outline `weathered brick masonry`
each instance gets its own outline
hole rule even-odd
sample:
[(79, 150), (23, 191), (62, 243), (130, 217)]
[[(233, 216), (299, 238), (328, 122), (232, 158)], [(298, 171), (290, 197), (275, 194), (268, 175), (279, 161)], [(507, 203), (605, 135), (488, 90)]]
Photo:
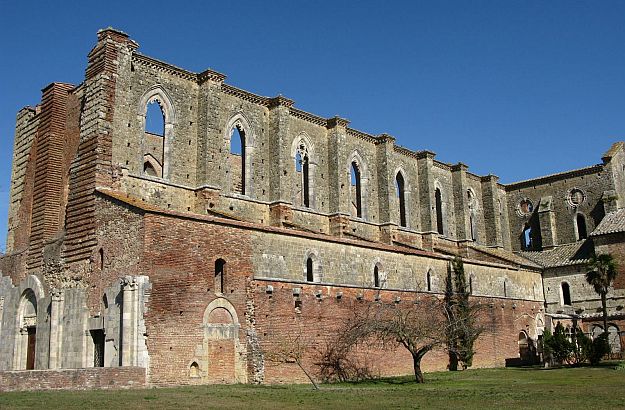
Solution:
[[(305, 375), (292, 359), (276, 362), (275, 353), (293, 342), (303, 347), (303, 365), (317, 378), (319, 355), (357, 310), (382, 302), (412, 309), (419, 298), (442, 298), (451, 259), (462, 256), (472, 301), (483, 305), (481, 320), (487, 331), (477, 340), (474, 366), (487, 367), (536, 358), (528, 347), (538, 345), (543, 331), (559, 321), (596, 335), (600, 324), (597, 296), (583, 278), (590, 253), (612, 253), (625, 267), (625, 143), (616, 142), (597, 165), (504, 186), (495, 175), (478, 176), (465, 165), (440, 163), (431, 151), (409, 151), (388, 134), (372, 135), (349, 127), (349, 121), (339, 117), (323, 118), (296, 108), (289, 98), (260, 96), (225, 83), (226, 76), (210, 69), (196, 74), (138, 53), (138, 45), (123, 32), (109, 28), (98, 32), (97, 43), (89, 54), (84, 81), (77, 86), (54, 82), (42, 90), (41, 104), (19, 111), (16, 122), (6, 256), (0, 258), (0, 381), (8, 389), (36, 388), (119, 387), (141, 384), (267, 383), (305, 381)], [(389, 350), (368, 342), (352, 353), (374, 376), (411, 373), (412, 361), (405, 349)], [(614, 355), (621, 351), (625, 287), (620, 277), (609, 297), (610, 332)], [(447, 353), (437, 349), (424, 358), (424, 369), (446, 369)], [(150, 107), (160, 111), (161, 130), (147, 130)]]
[(28, 386), (29, 390), (87, 389), (112, 389), (135, 388), (145, 386), (145, 369), (137, 367), (117, 367), (115, 368), (95, 368), (52, 370), (22, 371), (0, 371), (0, 392), (4, 392), (24, 390), (24, 386)]

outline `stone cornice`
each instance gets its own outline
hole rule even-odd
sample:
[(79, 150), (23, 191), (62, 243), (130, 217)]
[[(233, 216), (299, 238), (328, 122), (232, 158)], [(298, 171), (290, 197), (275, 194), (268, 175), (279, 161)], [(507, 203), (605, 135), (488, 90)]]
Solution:
[(428, 159), (426, 158), (434, 159), (434, 158), (436, 154), (434, 152), (427, 150), (421, 150), (416, 153), (417, 157), (417, 159)]
[(144, 55), (137, 52), (132, 53), (132, 62), (148, 67), (156, 69), (170, 74), (175, 75), (186, 80), (197, 82), (198, 78), (197, 74), (172, 65), (156, 59)]
[(499, 185), (498, 183), (499, 177), (495, 175), (491, 174), (488, 175), (480, 177), (481, 182), (486, 183), (493, 181), (495, 184)]
[(391, 136), (391, 135), (386, 133), (382, 133), (377, 136), (377, 142), (378, 144), (383, 143), (393, 143), (396, 141), (395, 137)]
[(347, 128), (350, 122), (346, 119), (336, 116), (329, 118), (326, 121), (326, 128), (330, 129), (336, 127), (340, 127)]
[(452, 168), (452, 167), (450, 164), (444, 163), (440, 161), (434, 160), (433, 163), (434, 167), (447, 171), (451, 172)]
[(374, 136), (357, 130), (351, 128), (347, 128), (347, 135), (357, 138), (361, 139), (361, 140), (375, 144), (376, 144), (377, 140), (378, 139)]
[(290, 107), (290, 113), (292, 117), (298, 118), (311, 123), (317, 125), (325, 127), (327, 124), (327, 119), (315, 115), (294, 107)]
[(418, 153), (411, 150), (405, 147), (397, 145), (394, 145), (394, 152), (398, 153), (399, 154), (407, 156), (414, 159), (419, 159), (419, 157)]
[(565, 179), (588, 175), (598, 173), (604, 171), (604, 166), (601, 164), (597, 164), (589, 167), (558, 173), (536, 178), (503, 185), (507, 191), (511, 191), (525, 188)]
[(230, 95), (234, 96), (253, 103), (265, 106), (268, 106), (268, 102), (269, 98), (252, 93), (238, 88), (228, 84), (222, 84), (221, 88), (224, 93)]
[(289, 108), (293, 106), (294, 102), (294, 101), (285, 97), (281, 95), (272, 98), (268, 98), (267, 101), (267, 105), (270, 109), (273, 108), (282, 106), (283, 107)]
[(199, 84), (201, 84), (209, 80), (216, 82), (221, 83), (226, 79), (226, 75), (223, 74), (212, 70), (208, 69), (198, 74), (197, 75), (197, 79)]
[(458, 164), (451, 165), (451, 168), (452, 172), (459, 172), (457, 171), (467, 172), (468, 168), (469, 167), (465, 164), (461, 162), (456, 163)]

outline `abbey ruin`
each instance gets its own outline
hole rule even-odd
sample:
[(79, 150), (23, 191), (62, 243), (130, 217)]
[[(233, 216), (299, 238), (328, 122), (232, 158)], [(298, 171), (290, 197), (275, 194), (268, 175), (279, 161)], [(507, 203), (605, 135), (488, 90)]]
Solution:
[[(616, 141), (597, 165), (506, 185), (493, 175), (474, 175), (463, 162), (451, 165), (436, 160), (434, 152), (403, 149), (391, 135), (372, 135), (349, 127), (347, 119), (320, 117), (297, 108), (286, 96), (263, 97), (225, 83), (225, 75), (209, 70), (196, 74), (139, 53), (138, 44), (122, 32), (109, 28), (99, 32), (81, 84), (52, 83), (43, 89), (40, 104), (22, 109), (17, 115), (12, 170), (7, 251), (0, 264), (0, 390), (24, 388), (232, 383), (267, 383), (305, 381), (305, 376), (293, 363), (268, 364), (265, 353), (295, 333), (310, 346), (303, 361), (313, 364), (316, 347), (333, 336), (356, 304), (386, 302), (411, 303), (422, 295), (442, 294), (444, 278), (454, 255), (463, 257), (472, 299), (485, 303), (489, 330), (478, 339), (474, 367), (503, 366), (510, 360), (525, 360), (543, 333), (560, 322), (570, 329), (577, 325), (590, 334), (602, 333), (599, 295), (585, 282), (586, 262), (592, 252), (613, 254), (620, 262), (621, 273), (608, 297), (612, 353), (620, 354), (625, 344), (625, 143)], [(372, 370), (379, 375), (411, 374), (412, 362), (408, 352), (369, 349)], [(426, 356), (425, 369), (445, 369), (448, 357), (441, 351)], [(163, 124), (155, 131), (145, 127), (155, 109)]]

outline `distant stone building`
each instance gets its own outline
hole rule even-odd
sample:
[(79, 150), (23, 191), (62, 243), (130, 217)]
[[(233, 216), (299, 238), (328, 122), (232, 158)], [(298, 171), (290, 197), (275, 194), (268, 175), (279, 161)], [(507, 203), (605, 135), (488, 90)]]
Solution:
[[(118, 30), (104, 29), (90, 55), (83, 84), (52, 83), (44, 89), (40, 105), (24, 108), (17, 115), (11, 186), (7, 254), (0, 261), (0, 383), (4, 389), (85, 386), (124, 386), (133, 384), (270, 383), (305, 379), (295, 364), (268, 364), (265, 354), (295, 334), (309, 347), (303, 360), (312, 367), (319, 348), (337, 333), (356, 305), (385, 301), (409, 304), (423, 295), (441, 294), (452, 257), (463, 256), (472, 298), (486, 304), (489, 329), (478, 341), (475, 366), (500, 366), (524, 353), (557, 320), (593, 333), (600, 324), (599, 298), (584, 280), (586, 258), (593, 250), (615, 254), (625, 269), (625, 145), (616, 142), (598, 165), (508, 185), (501, 185), (495, 175), (476, 176), (463, 164), (450, 165), (436, 161), (434, 152), (403, 149), (390, 135), (372, 135), (350, 128), (347, 119), (323, 118), (294, 107), (288, 97), (262, 97), (224, 83), (225, 75), (209, 70), (196, 74), (138, 53), (138, 44)], [(411, 356), (401, 349), (392, 353), (371, 347), (367, 353), (373, 373), (385, 376), (412, 372)], [(625, 276), (622, 272), (609, 299), (614, 346), (622, 335)], [(443, 351), (426, 356), (426, 369), (445, 369), (448, 358)]]

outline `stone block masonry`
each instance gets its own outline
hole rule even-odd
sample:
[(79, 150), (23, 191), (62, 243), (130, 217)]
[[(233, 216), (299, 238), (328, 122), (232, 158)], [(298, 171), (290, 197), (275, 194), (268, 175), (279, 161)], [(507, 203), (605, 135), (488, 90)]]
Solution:
[[(348, 120), (338, 117), (324, 118), (299, 109), (289, 98), (261, 96), (225, 83), (226, 76), (210, 69), (197, 74), (141, 54), (137, 43), (121, 31), (110, 28), (99, 31), (81, 85), (53, 83), (43, 89), (41, 104), (17, 113), (6, 255), (0, 258), (0, 381), (5, 389), (33, 389), (225, 383), (268, 383), (306, 381), (302, 372), (292, 361), (273, 362), (271, 353), (296, 339), (303, 343), (303, 361), (315, 378), (319, 351), (334, 338), (356, 310), (378, 303), (399, 303), (409, 309), (421, 297), (442, 297), (452, 258), (463, 257), (471, 299), (485, 306), (481, 320), (487, 330), (478, 340), (474, 366), (500, 366), (524, 353), (522, 341), (536, 344), (556, 316), (591, 324), (595, 316), (578, 312), (597, 308), (591, 292), (579, 281), (585, 251), (612, 252), (622, 261), (625, 228), (587, 239), (604, 218), (618, 221), (614, 214), (625, 207), (625, 144), (616, 142), (598, 165), (507, 185), (500, 184), (496, 175), (474, 175), (467, 165), (440, 163), (433, 152), (406, 150), (389, 134), (373, 135), (351, 128)], [(377, 375), (398, 375), (412, 372), (411, 360), (403, 349), (392, 351), (364, 345), (355, 354)], [(610, 307), (614, 326), (621, 326), (623, 287), (619, 280)], [(424, 368), (443, 370), (448, 356), (439, 349), (426, 356)], [(575, 300), (571, 306), (562, 306), (559, 292), (565, 279)], [(164, 126), (155, 133), (145, 129), (153, 114)]]

